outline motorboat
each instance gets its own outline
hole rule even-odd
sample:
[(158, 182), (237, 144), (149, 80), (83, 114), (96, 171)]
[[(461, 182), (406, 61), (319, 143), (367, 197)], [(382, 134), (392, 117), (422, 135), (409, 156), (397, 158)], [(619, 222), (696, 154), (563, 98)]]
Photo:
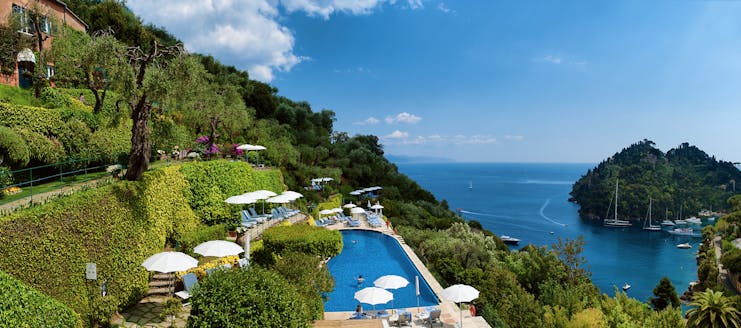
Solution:
[(676, 245), (677, 248), (684, 249), (688, 249), (692, 247), (691, 244), (687, 243), (684, 243)]
[(674, 226), (676, 225), (675, 222), (674, 222), (670, 220), (666, 219), (661, 222), (662, 227), (663, 226)]
[(706, 219), (710, 222), (713, 222), (717, 219), (714, 217), (709, 217)]
[(622, 286), (622, 290), (625, 291), (626, 291), (631, 288), (631, 285), (627, 283), (626, 283)]
[(702, 224), (702, 223), (701, 219), (693, 216), (694, 217), (692, 217), (685, 219), (686, 222), (690, 224), (693, 224), (698, 225)]
[(517, 245), (520, 241), (520, 239), (505, 235), (503, 235), (499, 238), (506, 244), (513, 245)]
[(673, 221), (677, 224), (687, 224), (687, 221), (683, 219), (676, 219)]
[(673, 228), (675, 229), (667, 230), (667, 232), (673, 235), (681, 236), (702, 237), (700, 233), (696, 232), (693, 228)]

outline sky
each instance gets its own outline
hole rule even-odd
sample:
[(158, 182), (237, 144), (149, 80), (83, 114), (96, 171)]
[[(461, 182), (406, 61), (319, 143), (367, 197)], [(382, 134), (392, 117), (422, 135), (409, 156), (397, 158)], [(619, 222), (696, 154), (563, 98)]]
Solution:
[(686, 141), (721, 160), (741, 162), (741, 1), (610, 1), (378, 0), (127, 0), (129, 8), (146, 23), (161, 26), (183, 41), (189, 51), (212, 55), (221, 62), (249, 72), (251, 78), (273, 84), (281, 95), (297, 101), (308, 101), (314, 110), (330, 109), (336, 113), (335, 131), (378, 135), (387, 154), (446, 158), (463, 162), (598, 162), (642, 139), (652, 140), (664, 152)]

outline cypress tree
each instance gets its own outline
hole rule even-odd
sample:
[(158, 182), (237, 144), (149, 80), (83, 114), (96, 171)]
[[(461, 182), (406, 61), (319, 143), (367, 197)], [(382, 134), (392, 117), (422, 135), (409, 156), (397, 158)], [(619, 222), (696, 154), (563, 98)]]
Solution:
[(653, 293), (655, 296), (650, 299), (650, 303), (656, 311), (660, 311), (664, 309), (668, 306), (676, 307), (679, 306), (680, 302), (676, 292), (675, 288), (669, 279), (665, 275), (660, 281), (658, 285), (653, 289)]

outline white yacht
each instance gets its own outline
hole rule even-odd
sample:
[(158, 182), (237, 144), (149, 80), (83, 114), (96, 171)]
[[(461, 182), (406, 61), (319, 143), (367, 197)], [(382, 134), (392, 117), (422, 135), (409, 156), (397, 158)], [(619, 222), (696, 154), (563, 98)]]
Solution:
[[(611, 219), (606, 217), (603, 221), (603, 225), (607, 227), (627, 227), (632, 226), (632, 222), (628, 220), (622, 220), (618, 218), (617, 212), (618, 204), (618, 200), (619, 180), (616, 180), (615, 197), (614, 217)], [(609, 212), (609, 206), (608, 209)]]

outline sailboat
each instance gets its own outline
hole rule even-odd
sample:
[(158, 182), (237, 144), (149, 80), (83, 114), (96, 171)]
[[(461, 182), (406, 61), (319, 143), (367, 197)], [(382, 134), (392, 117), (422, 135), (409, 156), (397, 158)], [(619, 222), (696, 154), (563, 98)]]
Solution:
[(605, 218), (602, 224), (607, 227), (628, 227), (633, 225), (629, 220), (620, 220), (617, 215), (618, 201), (619, 180), (616, 180), (615, 197), (615, 202), (614, 215), (613, 219)]
[(661, 226), (652, 224), (651, 208), (652, 206), (652, 200), (650, 197), (650, 200), (648, 212), (648, 217), (646, 221), (644, 221), (643, 230), (656, 231), (661, 231)]
[(675, 226), (675, 223), (671, 220), (668, 219), (668, 209), (665, 209), (665, 218), (661, 223), (662, 226)]

